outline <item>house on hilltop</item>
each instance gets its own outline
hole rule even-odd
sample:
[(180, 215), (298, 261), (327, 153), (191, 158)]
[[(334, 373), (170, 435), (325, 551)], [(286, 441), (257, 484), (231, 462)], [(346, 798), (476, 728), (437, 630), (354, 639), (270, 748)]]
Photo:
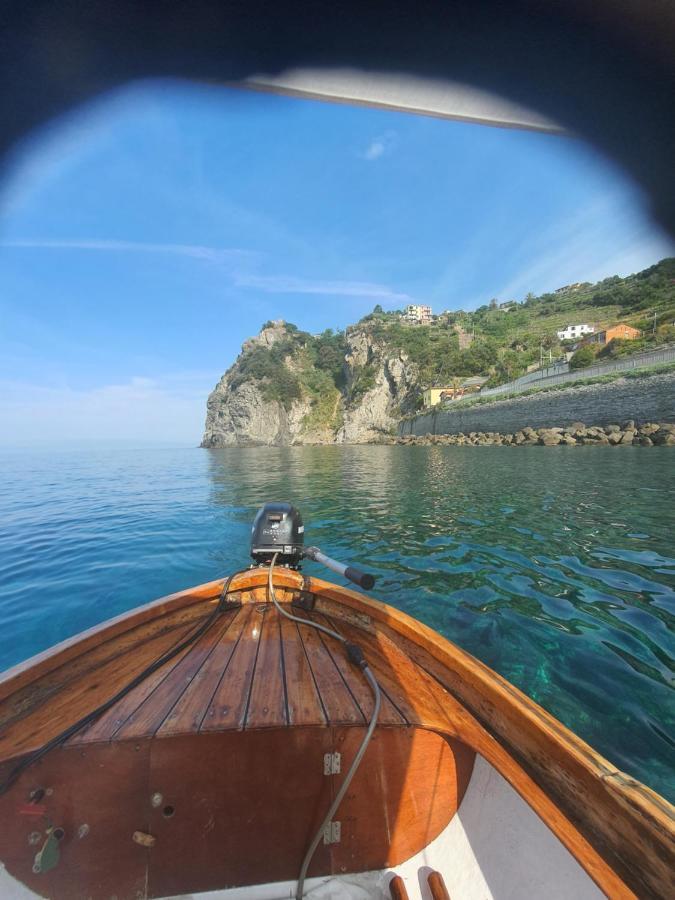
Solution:
[(595, 326), (587, 323), (581, 323), (583, 324), (568, 325), (562, 330), (556, 332), (558, 339), (562, 341), (565, 340), (577, 340), (584, 335), (595, 333)]
[(641, 334), (640, 330), (624, 323), (619, 324), (598, 332), (585, 339), (583, 343), (593, 343), (603, 345), (607, 345), (612, 339), (632, 340), (637, 339)]
[(403, 320), (412, 324), (429, 324), (432, 320), (432, 306), (420, 304), (409, 304), (406, 308), (402, 318)]

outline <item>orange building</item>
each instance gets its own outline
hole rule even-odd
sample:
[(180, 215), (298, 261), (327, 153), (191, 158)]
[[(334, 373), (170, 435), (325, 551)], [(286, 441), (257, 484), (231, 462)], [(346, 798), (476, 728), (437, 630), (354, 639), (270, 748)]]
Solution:
[(595, 343), (604, 345), (616, 338), (624, 340), (633, 340), (639, 337), (641, 333), (638, 329), (623, 323), (620, 323), (607, 329), (588, 336), (583, 343)]

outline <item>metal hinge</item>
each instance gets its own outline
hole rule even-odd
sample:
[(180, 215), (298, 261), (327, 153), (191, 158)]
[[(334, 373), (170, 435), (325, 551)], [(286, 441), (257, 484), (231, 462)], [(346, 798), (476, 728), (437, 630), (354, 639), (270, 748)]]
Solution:
[(328, 776), (329, 775), (339, 774), (341, 770), (341, 755), (339, 752), (329, 753), (324, 754), (324, 775)]
[(339, 843), (341, 839), (341, 825), (340, 821), (332, 821), (324, 830), (323, 841), (324, 845)]

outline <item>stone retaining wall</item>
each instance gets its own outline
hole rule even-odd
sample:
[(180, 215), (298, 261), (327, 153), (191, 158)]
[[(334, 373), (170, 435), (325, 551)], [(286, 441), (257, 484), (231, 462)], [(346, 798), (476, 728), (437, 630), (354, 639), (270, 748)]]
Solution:
[(532, 394), (526, 397), (500, 400), (467, 408), (445, 409), (418, 416), (400, 423), (398, 435), (451, 434), (477, 432), (513, 433), (524, 427), (539, 428), (570, 425), (575, 422), (586, 422), (595, 425), (604, 425), (630, 420), (640, 424), (651, 422), (675, 422), (675, 373), (641, 378), (618, 380), (609, 384), (589, 385), (557, 391)]

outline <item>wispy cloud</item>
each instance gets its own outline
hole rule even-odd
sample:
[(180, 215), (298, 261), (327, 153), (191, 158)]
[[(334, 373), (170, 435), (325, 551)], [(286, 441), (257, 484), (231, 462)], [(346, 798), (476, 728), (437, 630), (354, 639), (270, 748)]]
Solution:
[[(550, 291), (574, 281), (597, 281), (611, 275), (624, 276), (640, 270), (657, 260), (673, 253), (673, 243), (645, 219), (626, 207), (616, 196), (609, 194), (599, 199), (540, 233), (530, 244), (528, 258), (516, 274), (491, 293), (498, 298), (521, 299), (529, 291), (536, 293)], [(623, 220), (620, 234), (607, 227), (612, 217)]]
[(125, 240), (97, 239), (26, 239), (4, 241), (0, 242), (0, 247), (17, 248), (120, 252), (155, 253), (182, 256), (213, 262), (221, 262), (251, 257), (254, 253), (238, 248), (222, 248), (204, 245), (141, 242)]
[(414, 301), (412, 297), (405, 293), (395, 291), (385, 285), (367, 282), (332, 280), (319, 280), (307, 279), (289, 276), (262, 276), (247, 274), (240, 274), (235, 277), (235, 285), (241, 287), (252, 288), (271, 293), (292, 294), (304, 294), (374, 298), (381, 301), (394, 303), (401, 302), (409, 303)]
[(361, 155), (365, 159), (369, 161), (375, 161), (393, 150), (396, 139), (396, 132), (392, 131), (387, 131), (373, 138)]
[(311, 279), (284, 275), (259, 275), (246, 270), (259, 259), (259, 254), (239, 248), (221, 248), (204, 245), (182, 244), (170, 244), (107, 239), (22, 239), (0, 242), (0, 247), (14, 248), (146, 253), (182, 256), (202, 261), (231, 264), (229, 274), (235, 287), (258, 290), (271, 294), (303, 294), (366, 298), (373, 298), (386, 304), (407, 303), (414, 302), (414, 297), (379, 283), (338, 280)]
[(404, 292), (397, 291), (386, 285), (369, 282), (317, 279), (283, 275), (259, 275), (252, 271), (260, 259), (260, 254), (240, 248), (222, 248), (205, 245), (143, 242), (109, 239), (18, 239), (0, 242), (0, 248), (51, 250), (162, 254), (185, 257), (217, 264), (227, 264), (227, 276), (236, 288), (253, 289), (269, 294), (303, 294), (365, 298), (373, 298), (384, 304), (414, 303), (414, 298)]

